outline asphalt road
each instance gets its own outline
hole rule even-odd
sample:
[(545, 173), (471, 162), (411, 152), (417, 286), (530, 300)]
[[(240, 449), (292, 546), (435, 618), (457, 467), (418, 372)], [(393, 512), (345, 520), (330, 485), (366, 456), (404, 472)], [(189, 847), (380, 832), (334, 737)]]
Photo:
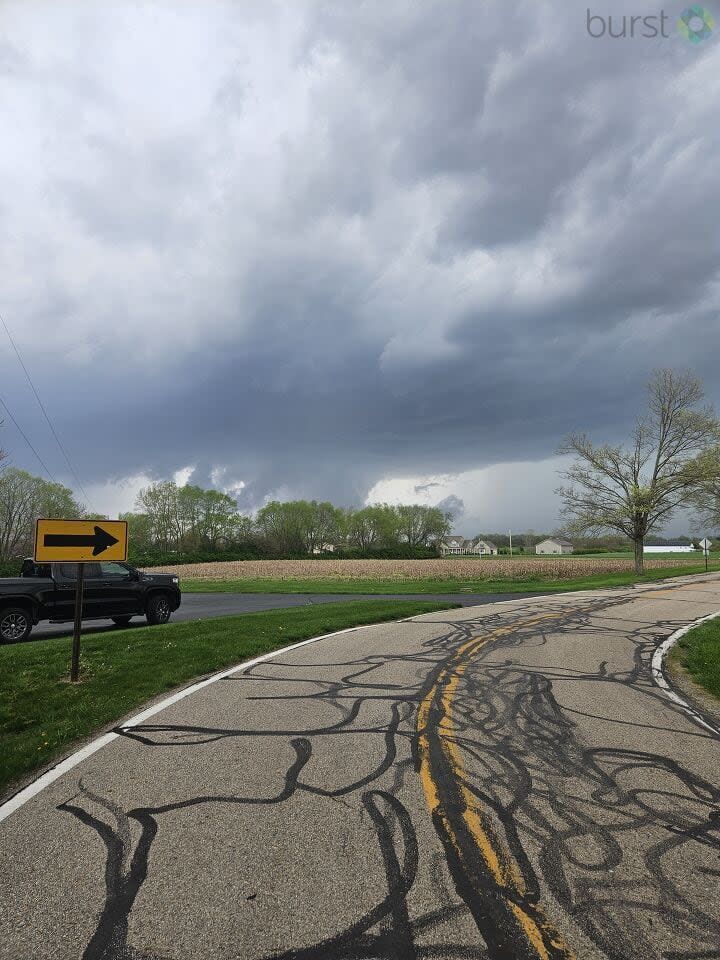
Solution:
[[(197, 620), (221, 616), (308, 605), (373, 599), (434, 600), (446, 600), (467, 606), (491, 603), (501, 600), (534, 596), (538, 594), (413, 594), (379, 595), (337, 594), (252, 594), (230, 593), (183, 593), (182, 604), (172, 615), (173, 622)], [(57, 624), (42, 623), (33, 628), (31, 639), (39, 639), (72, 635), (72, 623)], [(94, 633), (117, 629), (112, 620), (87, 620), (83, 624), (83, 633)], [(139, 616), (132, 620), (130, 626), (146, 626), (146, 620)]]
[(301, 960), (452, 958), (510, 960), (581, 958), (696, 960), (720, 956), (720, 738), (695, 722), (652, 683), (649, 660), (658, 643), (681, 625), (720, 609), (720, 577), (709, 580), (551, 597), (444, 612), (352, 631), (297, 647), (202, 688), (129, 729), (0, 822), (0, 956), (4, 958), (83, 958), (91, 960), (194, 960), (199, 957)]

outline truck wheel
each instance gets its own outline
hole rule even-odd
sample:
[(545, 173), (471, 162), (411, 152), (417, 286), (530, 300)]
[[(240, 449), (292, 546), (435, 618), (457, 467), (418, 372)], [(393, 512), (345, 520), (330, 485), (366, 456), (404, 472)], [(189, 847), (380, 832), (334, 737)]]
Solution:
[(155, 625), (167, 623), (170, 618), (171, 612), (170, 602), (167, 594), (154, 594), (148, 602), (146, 613), (148, 624)]
[(119, 627), (127, 627), (131, 620), (131, 616), (119, 616), (117, 617), (111, 617), (112, 621)]
[(32, 621), (28, 611), (20, 607), (10, 607), (0, 610), (0, 642), (4, 643), (19, 642), (27, 639), (30, 635), (32, 628)]

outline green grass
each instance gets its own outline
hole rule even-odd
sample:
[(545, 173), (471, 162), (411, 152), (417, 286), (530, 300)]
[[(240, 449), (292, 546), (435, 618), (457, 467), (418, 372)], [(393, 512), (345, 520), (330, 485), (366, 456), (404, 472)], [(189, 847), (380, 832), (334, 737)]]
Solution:
[(70, 744), (119, 719), (153, 697), (196, 678), (288, 644), (339, 629), (451, 608), (453, 604), (438, 601), (359, 601), (264, 612), (152, 627), (144, 627), (88, 635), (82, 638), (81, 683), (72, 686), (68, 681), (71, 639), (50, 639), (0, 647), (0, 795), (10, 784), (67, 751)]
[[(328, 578), (324, 579), (272, 578), (234, 580), (203, 580), (181, 577), (182, 591), (207, 593), (216, 592), (252, 593), (404, 594), (515, 593), (534, 592), (543, 593), (573, 591), (651, 582), (669, 577), (705, 573), (704, 563), (663, 569), (653, 569), (640, 576), (631, 571), (587, 576), (573, 579), (544, 579), (539, 574), (522, 578), (476, 579), (472, 580), (452, 578), (393, 579), (357, 578), (350, 579)], [(710, 561), (709, 571), (720, 571), (720, 563)]]
[(720, 699), (720, 619), (714, 619), (690, 631), (678, 641), (671, 651), (671, 659), (681, 664), (690, 674), (695, 681), (711, 693)]

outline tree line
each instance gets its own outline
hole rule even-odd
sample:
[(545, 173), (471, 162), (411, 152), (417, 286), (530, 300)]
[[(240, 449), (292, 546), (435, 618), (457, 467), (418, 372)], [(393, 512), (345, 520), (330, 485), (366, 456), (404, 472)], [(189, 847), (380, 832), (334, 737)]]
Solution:
[(359, 508), (343, 508), (326, 501), (306, 500), (272, 501), (264, 505), (252, 517), (239, 512), (236, 501), (227, 494), (193, 485), (178, 486), (172, 480), (151, 484), (137, 495), (136, 511), (120, 516), (129, 522), (130, 541), (137, 550), (211, 553), (235, 549), (256, 555), (281, 556), (304, 556), (342, 550), (367, 552), (429, 549), (450, 532), (452, 517), (438, 508), (418, 505), (376, 505)]
[[(691, 511), (708, 532), (720, 529), (720, 424), (712, 408), (704, 403), (703, 384), (689, 372), (657, 370), (649, 384), (647, 409), (639, 416), (629, 444), (598, 444), (583, 433), (570, 435), (558, 451), (575, 459), (561, 474), (566, 483), (556, 491), (562, 501), (565, 533), (584, 538), (615, 536), (632, 542), (637, 572), (643, 569), (643, 547), (648, 538), (664, 529), (678, 510)], [(328, 547), (378, 555), (384, 550), (398, 556), (428, 551), (450, 532), (452, 516), (436, 507), (380, 504), (356, 509), (315, 501), (268, 502), (252, 518), (239, 512), (235, 499), (222, 492), (167, 481), (152, 484), (139, 492), (134, 511), (120, 516), (129, 522), (131, 549), (135, 557), (155, 551), (169, 553), (240, 551), (252, 556), (303, 556), (326, 552)], [(68, 488), (1, 464), (6, 457), (0, 449), (0, 562), (30, 553), (36, 517), (91, 518)], [(530, 531), (524, 535), (524, 549), (531, 550), (536, 536)]]
[[(138, 562), (151, 555), (172, 554), (212, 555), (233, 553), (246, 556), (293, 557), (340, 551), (375, 553), (431, 552), (435, 543), (450, 532), (451, 515), (436, 508), (416, 505), (375, 505), (358, 509), (338, 507), (329, 502), (299, 500), (287, 502), (272, 501), (261, 507), (253, 517), (241, 513), (234, 498), (217, 490), (165, 481), (154, 483), (138, 492), (134, 511), (119, 515), (128, 522), (131, 557)], [(88, 512), (68, 487), (48, 481), (17, 468), (0, 466), (0, 563), (32, 554), (36, 518), (41, 517), (64, 519), (108, 519)]]

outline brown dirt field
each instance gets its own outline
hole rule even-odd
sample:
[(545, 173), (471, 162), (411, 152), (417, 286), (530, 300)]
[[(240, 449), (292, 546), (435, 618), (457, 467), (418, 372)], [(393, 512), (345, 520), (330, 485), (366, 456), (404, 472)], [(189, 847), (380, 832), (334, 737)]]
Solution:
[[(488, 558), (458, 557), (445, 559), (403, 560), (377, 559), (355, 560), (312, 559), (304, 560), (261, 560), (191, 564), (151, 568), (156, 572), (175, 573), (185, 578), (215, 580), (272, 579), (376, 579), (380, 580), (429, 579), (511, 579), (531, 576), (552, 579), (571, 579), (599, 574), (629, 571), (633, 565), (631, 558), (549, 558)], [(646, 569), (666, 569), (699, 562), (694, 558), (645, 559)]]

